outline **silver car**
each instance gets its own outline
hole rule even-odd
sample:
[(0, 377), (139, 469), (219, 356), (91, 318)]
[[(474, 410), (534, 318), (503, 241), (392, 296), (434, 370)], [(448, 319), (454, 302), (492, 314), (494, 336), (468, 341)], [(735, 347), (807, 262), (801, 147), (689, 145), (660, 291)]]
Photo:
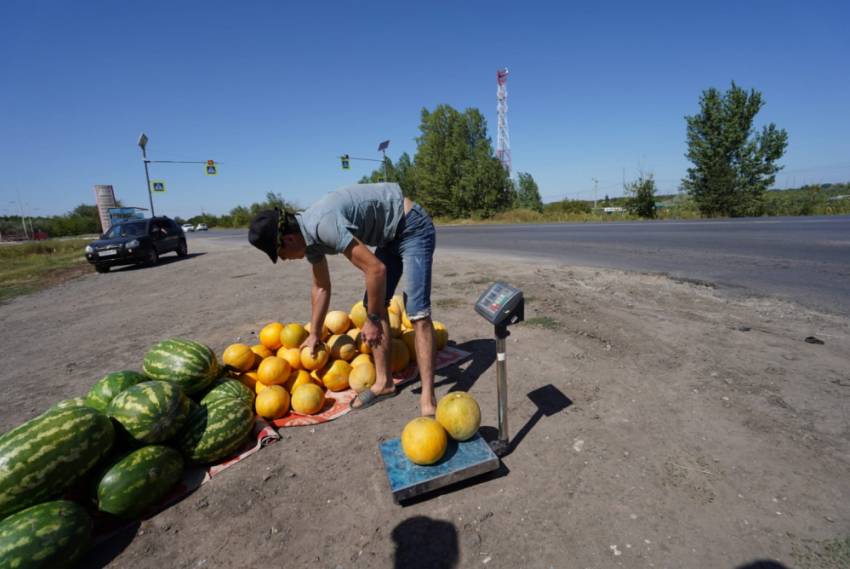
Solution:
[(196, 226), (195, 231), (207, 231), (208, 229), (207, 225), (205, 223), (201, 223)]
[(188, 223), (186, 223), (181, 226), (184, 232), (194, 232), (195, 230), (193, 225)]

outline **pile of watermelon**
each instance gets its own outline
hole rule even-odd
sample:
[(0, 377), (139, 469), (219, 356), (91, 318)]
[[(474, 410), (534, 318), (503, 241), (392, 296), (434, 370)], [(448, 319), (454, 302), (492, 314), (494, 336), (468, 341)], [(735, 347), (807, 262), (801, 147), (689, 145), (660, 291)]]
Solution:
[[(254, 426), (253, 395), (247, 400), (244, 386), (237, 381), (224, 379), (225, 371), (212, 349), (193, 340), (173, 339), (158, 343), (144, 356), (143, 372), (119, 371), (96, 381), (87, 396), (62, 401), (40, 416), (0, 436), (0, 567), (70, 567), (88, 548), (93, 524), (92, 515), (134, 519), (144, 514), (162, 500), (182, 477), (184, 465), (210, 463), (224, 458), (244, 444)], [(76, 501), (62, 500), (70, 494), (76, 497)]]

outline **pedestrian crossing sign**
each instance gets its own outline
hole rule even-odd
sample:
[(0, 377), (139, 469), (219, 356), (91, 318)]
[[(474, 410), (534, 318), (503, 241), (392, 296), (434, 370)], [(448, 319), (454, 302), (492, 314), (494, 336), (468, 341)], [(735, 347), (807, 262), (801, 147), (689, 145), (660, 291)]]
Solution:
[(205, 166), (206, 170), (206, 175), (217, 175), (217, 165), (209, 165), (209, 164)]
[(157, 193), (165, 193), (165, 183), (161, 181), (158, 182), (156, 181), (151, 183), (152, 185), (152, 192)]
[(383, 176), (378, 176), (377, 181), (379, 183), (385, 183), (386, 181), (385, 177)]
[(343, 170), (350, 170), (350, 163), (349, 159), (341, 159), (341, 166)]

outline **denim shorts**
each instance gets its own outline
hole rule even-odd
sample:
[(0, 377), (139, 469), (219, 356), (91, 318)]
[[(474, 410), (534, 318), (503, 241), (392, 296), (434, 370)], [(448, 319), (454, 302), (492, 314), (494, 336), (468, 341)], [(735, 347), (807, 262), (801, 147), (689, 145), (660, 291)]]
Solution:
[[(375, 255), (386, 266), (386, 306), (388, 306), (399, 282), (404, 274), (404, 292), (405, 308), (409, 319), (413, 321), (431, 316), (431, 288), (433, 255), (435, 248), (435, 229), (430, 217), (419, 205), (415, 204), (401, 220), (397, 229), (396, 238), (384, 246), (376, 248)], [(364, 294), (364, 305), (368, 306), (368, 297)]]

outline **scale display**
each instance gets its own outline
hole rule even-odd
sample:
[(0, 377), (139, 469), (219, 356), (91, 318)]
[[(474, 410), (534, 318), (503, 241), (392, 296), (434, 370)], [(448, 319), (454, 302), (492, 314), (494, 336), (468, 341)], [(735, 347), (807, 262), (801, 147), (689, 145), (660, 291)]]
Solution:
[(487, 289), (478, 300), (475, 306), (475, 310), (492, 324), (504, 326), (522, 321), (524, 317), (524, 303), (523, 294), (520, 290), (501, 282), (496, 282)]

